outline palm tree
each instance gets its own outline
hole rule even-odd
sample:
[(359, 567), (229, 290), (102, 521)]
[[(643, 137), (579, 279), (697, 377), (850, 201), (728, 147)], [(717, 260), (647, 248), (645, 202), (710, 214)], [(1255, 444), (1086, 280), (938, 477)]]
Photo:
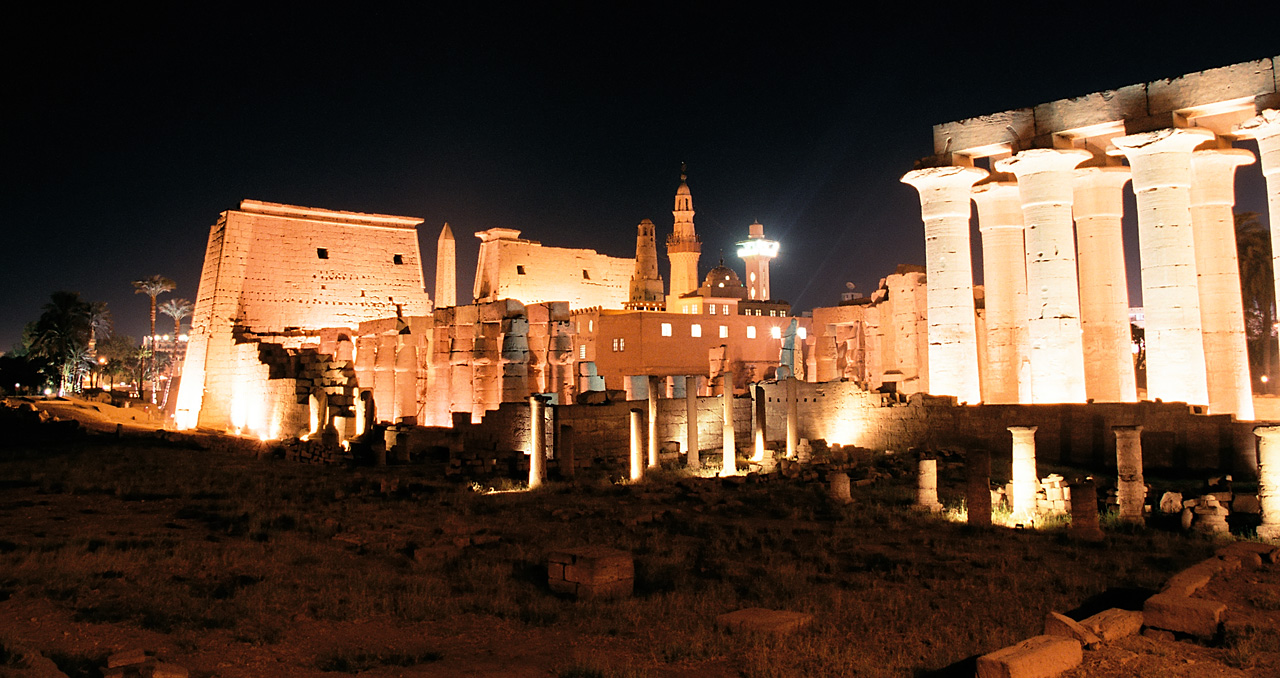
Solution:
[(91, 354), (96, 353), (96, 345), (100, 337), (108, 336), (112, 328), (112, 319), (106, 302), (89, 302), (89, 312), (90, 334), (88, 345), (88, 349)]
[(68, 386), (79, 389), (75, 377), (80, 374), (80, 364), (91, 334), (91, 304), (81, 299), (79, 293), (60, 291), (51, 295), (51, 301), (44, 306), (42, 314), (33, 327), (31, 333), (30, 350), (32, 354), (49, 360), (58, 370), (58, 395), (64, 394)]
[(174, 378), (176, 349), (180, 332), (181, 320), (191, 314), (193, 306), (189, 300), (183, 299), (172, 299), (159, 306), (160, 312), (174, 319), (173, 350), (170, 354), (169, 377), (166, 383), (164, 401), (167, 405), (167, 398)]
[(1240, 272), (1242, 298), (1246, 319), (1246, 332), (1252, 370), (1258, 378), (1267, 377), (1266, 381), (1254, 383), (1261, 393), (1270, 393), (1273, 389), (1269, 382), (1277, 377), (1273, 373), (1276, 340), (1273, 335), (1275, 320), (1275, 289), (1273, 281), (1273, 268), (1272, 251), (1269, 231), (1261, 222), (1257, 213), (1246, 212), (1235, 214), (1235, 230)]
[[(155, 371), (154, 344), (157, 305), (156, 300), (157, 296), (175, 289), (176, 285), (172, 280), (160, 275), (154, 275), (141, 280), (136, 280), (132, 283), (135, 288), (135, 293), (146, 294), (150, 301), (150, 337), (149, 341), (151, 348), (151, 371), (153, 380)], [(154, 382), (152, 392), (152, 402), (155, 403)]]

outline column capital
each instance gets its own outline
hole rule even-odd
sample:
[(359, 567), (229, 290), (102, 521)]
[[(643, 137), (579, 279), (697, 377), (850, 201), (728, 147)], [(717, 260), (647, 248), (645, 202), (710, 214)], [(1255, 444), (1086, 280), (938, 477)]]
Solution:
[[(1038, 426), (1011, 426), (1006, 429), (1015, 435), (1022, 434), (1033, 434), (1038, 430)], [(1279, 426), (1276, 430), (1280, 430)]]
[(1246, 149), (1238, 148), (1230, 148), (1226, 149), (1214, 149), (1198, 150), (1193, 153), (1193, 160), (1196, 164), (1197, 171), (1202, 164), (1207, 167), (1213, 167), (1234, 168), (1253, 164), (1257, 160), (1252, 152)]
[(1202, 128), (1167, 128), (1159, 130), (1135, 134), (1112, 139), (1115, 150), (1109, 151), (1109, 155), (1123, 155), (1127, 157), (1173, 152), (1190, 152), (1197, 146), (1216, 137), (1215, 133), (1210, 130)]
[(1245, 149), (1232, 148), (1203, 150), (1193, 152), (1192, 159), (1193, 179), (1190, 196), (1192, 206), (1225, 205), (1229, 209), (1235, 205), (1234, 179), (1236, 167), (1254, 164), (1255, 160), (1253, 153)]
[(1139, 425), (1115, 425), (1110, 428), (1118, 437), (1122, 435), (1140, 434), (1144, 428)]
[(905, 174), (901, 179), (902, 183), (909, 184), (921, 191), (934, 188), (959, 186), (968, 187), (988, 176), (988, 172), (980, 168), (959, 166), (941, 166), (913, 170)]
[(997, 171), (1012, 173), (1020, 177), (1043, 172), (1069, 170), (1092, 158), (1094, 153), (1083, 149), (1029, 149), (1018, 153), (1014, 156), (997, 161), (994, 166)]
[(1272, 109), (1265, 109), (1256, 116), (1236, 125), (1231, 132), (1240, 138), (1250, 138), (1255, 139), (1280, 135), (1280, 110)]
[(1019, 190), (1016, 182), (1008, 181), (996, 181), (980, 183), (973, 188), (972, 197), (977, 206), (980, 232), (984, 233), (996, 229), (1023, 229), (1023, 219)]
[(1096, 166), (1090, 167), (1076, 168), (1074, 171), (1077, 183), (1082, 183), (1090, 186), (1122, 188), (1131, 178), (1131, 168), (1124, 166)]
[(1253, 428), (1253, 433), (1261, 438), (1269, 440), (1275, 439), (1276, 436), (1280, 436), (1280, 425), (1261, 425)]

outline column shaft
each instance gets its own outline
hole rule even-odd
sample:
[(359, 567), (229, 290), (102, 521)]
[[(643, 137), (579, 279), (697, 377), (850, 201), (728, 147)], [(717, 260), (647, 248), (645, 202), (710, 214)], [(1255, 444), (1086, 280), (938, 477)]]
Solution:
[(1144, 523), (1143, 507), (1146, 493), (1143, 471), (1143, 464), (1141, 442), (1142, 426), (1112, 426), (1116, 438), (1119, 514), (1121, 520), (1140, 524)]
[(1123, 210), (1123, 188), (1130, 178), (1130, 169), (1122, 167), (1092, 167), (1076, 169), (1074, 184), (1074, 214), (1077, 234), (1082, 336), (1087, 397), (1096, 402), (1136, 402), (1137, 398), (1132, 339), (1128, 310), (1129, 304), (1122, 224)]
[(637, 408), (633, 408), (629, 410), (630, 432), (630, 444), (629, 477), (631, 481), (639, 481), (643, 476), (643, 446), (642, 442), (643, 436), (641, 419), (644, 412)]
[(529, 489), (535, 489), (541, 486), (545, 477), (545, 438), (543, 428), (543, 404), (537, 396), (530, 396), (529, 400), (530, 422), (530, 452)]
[(685, 443), (687, 467), (692, 470), (697, 470), (701, 468), (698, 434), (698, 426), (697, 379), (696, 375), (686, 375), (685, 380), (686, 412)]
[(996, 163), (997, 170), (1015, 173), (1017, 177), (1024, 218), (1027, 280), (1028, 332), (1032, 403), (1085, 402), (1086, 396), (1075, 241), (1072, 215), (1074, 167), (1093, 156), (1087, 151), (1031, 149)]
[(722, 388), (723, 394), (722, 398), (723, 406), (723, 453), (722, 476), (736, 475), (736, 447), (734, 430), (733, 405), (733, 371), (725, 370), (722, 376), (723, 383)]
[(790, 377), (785, 380), (785, 394), (787, 401), (786, 458), (794, 460), (798, 454), (798, 382), (794, 377)]
[(764, 386), (756, 384), (752, 389), (754, 409), (753, 428), (753, 452), (752, 461), (759, 463), (764, 461), (766, 453), (766, 427), (765, 423), (767, 407)]
[(1264, 539), (1280, 539), (1280, 426), (1259, 426), (1253, 430), (1259, 439), (1259, 495), (1262, 519), (1257, 531), (1258, 536)]
[(1014, 520), (1020, 522), (1027, 520), (1036, 513), (1036, 495), (1038, 484), (1036, 465), (1035, 434), (1037, 426), (1014, 426), (1008, 428), (1013, 437), (1012, 450), (1012, 479), (1013, 489), (1011, 507)]
[(1191, 153), (1195, 146), (1213, 137), (1211, 130), (1193, 129), (1169, 129), (1117, 138), (1112, 141), (1131, 164), (1134, 190), (1137, 200), (1145, 330), (1148, 398), (1208, 405), (1208, 392), (1195, 251), (1190, 207)]
[(1235, 199), (1234, 178), (1236, 168), (1254, 162), (1252, 154), (1244, 149), (1199, 150), (1192, 154), (1193, 180), (1190, 193), (1203, 337), (1206, 365), (1213, 367), (1207, 371), (1208, 404), (1210, 414), (1231, 414), (1242, 420), (1253, 420), (1254, 412), (1233, 213)]
[(929, 393), (955, 396), (962, 402), (977, 403), (981, 398), (978, 366), (970, 232), (970, 190), (973, 183), (984, 177), (986, 171), (975, 168), (949, 166), (914, 170), (901, 179), (919, 190), (925, 233), (927, 280)]
[(1016, 182), (992, 182), (978, 185), (974, 190), (973, 199), (977, 206), (982, 244), (986, 323), (986, 365), (981, 377), (983, 402), (990, 404), (1016, 404), (1020, 402), (1020, 373), (1025, 353), (1027, 309), (1026, 304), (1026, 260), (1023, 231), (1023, 219)]
[(658, 393), (660, 378), (653, 376), (648, 376), (648, 437), (647, 441), (648, 449), (648, 467), (653, 468), (659, 466), (658, 451), (658, 435), (657, 431), (658, 409)]

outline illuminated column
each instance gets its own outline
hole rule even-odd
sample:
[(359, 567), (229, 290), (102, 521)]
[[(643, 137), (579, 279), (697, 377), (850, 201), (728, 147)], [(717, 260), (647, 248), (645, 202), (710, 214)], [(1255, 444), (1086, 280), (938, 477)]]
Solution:
[(1168, 129), (1116, 138), (1112, 142), (1130, 163), (1138, 209), (1139, 243), (1145, 324), (1148, 398), (1204, 405), (1209, 403), (1193, 232), (1190, 207), (1191, 153), (1194, 147), (1214, 136), (1210, 130), (1192, 129)]
[(1210, 414), (1231, 414), (1242, 420), (1254, 420), (1251, 379), (1247, 348), (1233, 210), (1235, 200), (1234, 179), (1236, 167), (1254, 163), (1253, 154), (1243, 149), (1195, 151), (1192, 155), (1192, 181), (1190, 194), (1205, 361), (1212, 368), (1207, 371), (1208, 404)]
[(1141, 442), (1142, 426), (1112, 426), (1116, 438), (1119, 514), (1121, 520), (1140, 524), (1144, 522), (1143, 508), (1146, 492), (1143, 474), (1143, 466)]
[(934, 512), (939, 511), (943, 508), (937, 498), (937, 459), (920, 459), (918, 465), (917, 506)]
[(698, 436), (698, 414), (697, 391), (696, 384), (698, 378), (694, 375), (686, 375), (685, 380), (686, 416), (685, 440), (687, 459), (687, 467), (692, 470), (700, 470), (700, 454)]
[(927, 294), (929, 393), (954, 396), (961, 402), (977, 403), (981, 398), (978, 369), (976, 330), (970, 238), (970, 192), (973, 184), (987, 175), (985, 170), (969, 167), (947, 166), (915, 170), (906, 174), (901, 181), (917, 188), (925, 230)]
[(1077, 239), (1082, 338), (1087, 398), (1098, 402), (1136, 402), (1137, 398), (1131, 330), (1128, 312), (1129, 304), (1122, 224), (1123, 210), (1123, 187), (1130, 179), (1130, 170), (1125, 167), (1091, 167), (1074, 170), (1074, 213)]
[(1275, 540), (1280, 539), (1280, 426), (1259, 426), (1253, 430), (1259, 439), (1259, 463), (1258, 472), (1262, 522), (1256, 531), (1259, 538)]
[(643, 475), (643, 454), (641, 417), (643, 413), (639, 408), (633, 408), (629, 410), (630, 422), (630, 453), (629, 476), (631, 481), (639, 481)]
[[(1257, 116), (1236, 127), (1232, 132), (1243, 138), (1254, 138), (1258, 144), (1261, 168), (1266, 180), (1268, 199), (1268, 211), (1274, 268), (1280, 272), (1280, 221), (1280, 110), (1266, 109)], [(1280, 275), (1274, 275), (1274, 281), (1277, 294), (1276, 298), (1280, 298)]]
[(538, 396), (529, 396), (530, 424), (530, 454), (529, 489), (535, 489), (541, 486), (545, 477), (545, 438), (543, 428), (543, 404)]
[(725, 370), (722, 375), (723, 428), (723, 447), (722, 452), (723, 460), (721, 476), (736, 475), (736, 448), (733, 424), (733, 371)]
[(766, 451), (765, 447), (766, 435), (765, 423), (766, 417), (766, 400), (764, 386), (756, 385), (752, 390), (754, 398), (753, 441), (754, 450), (751, 461), (759, 463), (764, 461)]
[(1036, 426), (1014, 426), (1008, 428), (1012, 435), (1012, 482), (1013, 486), (1012, 511), (1015, 521), (1024, 521), (1035, 513), (1038, 482), (1036, 464), (1034, 435), (1037, 430)]
[(648, 376), (648, 468), (655, 468), (659, 465), (657, 424), (658, 414), (658, 390), (660, 382), (659, 378), (654, 376)]
[(982, 244), (986, 318), (986, 345), (987, 367), (982, 379), (982, 400), (989, 404), (1019, 404), (1019, 373), (1024, 355), (1026, 334), (1026, 263), (1023, 232), (1023, 220), (1017, 184), (1012, 182), (991, 182), (976, 186), (973, 191), (973, 199), (977, 206)]
[(1024, 234), (1026, 255), (1028, 352), (1032, 403), (1084, 403), (1086, 395), (1075, 240), (1072, 215), (1074, 167), (1093, 156), (1089, 151), (1080, 150), (1031, 149), (997, 162), (996, 169), (1017, 175), (1025, 227)]
[(786, 378), (787, 418), (786, 453), (786, 459), (797, 459), (798, 451), (798, 391), (797, 380), (793, 377)]

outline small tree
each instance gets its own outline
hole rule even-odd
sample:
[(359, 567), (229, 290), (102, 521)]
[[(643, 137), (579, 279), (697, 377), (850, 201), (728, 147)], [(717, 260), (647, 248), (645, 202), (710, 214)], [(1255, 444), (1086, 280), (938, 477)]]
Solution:
[(174, 378), (175, 367), (177, 363), (176, 352), (182, 319), (191, 314), (193, 306), (188, 299), (172, 299), (159, 306), (160, 312), (174, 319), (174, 329), (172, 346), (174, 350), (169, 355), (168, 379), (165, 386), (165, 393), (163, 402), (167, 405), (167, 400)]
[(92, 332), (91, 319), (92, 305), (80, 298), (79, 293), (60, 291), (51, 295), (51, 301), (44, 306), (42, 314), (30, 329), (29, 338), (29, 348), (32, 355), (48, 360), (57, 370), (55, 381), (60, 396), (69, 389), (79, 391), (80, 379), (84, 373), (84, 359)]
[[(172, 280), (160, 275), (154, 275), (144, 279), (132, 281), (136, 294), (145, 294), (149, 297), (150, 307), (150, 338), (143, 344), (151, 349), (151, 378), (154, 379), (155, 370), (154, 351), (154, 344), (157, 304), (156, 299), (159, 295), (173, 290), (177, 286)], [(155, 402), (155, 390), (153, 381), (151, 398), (153, 403)]]

